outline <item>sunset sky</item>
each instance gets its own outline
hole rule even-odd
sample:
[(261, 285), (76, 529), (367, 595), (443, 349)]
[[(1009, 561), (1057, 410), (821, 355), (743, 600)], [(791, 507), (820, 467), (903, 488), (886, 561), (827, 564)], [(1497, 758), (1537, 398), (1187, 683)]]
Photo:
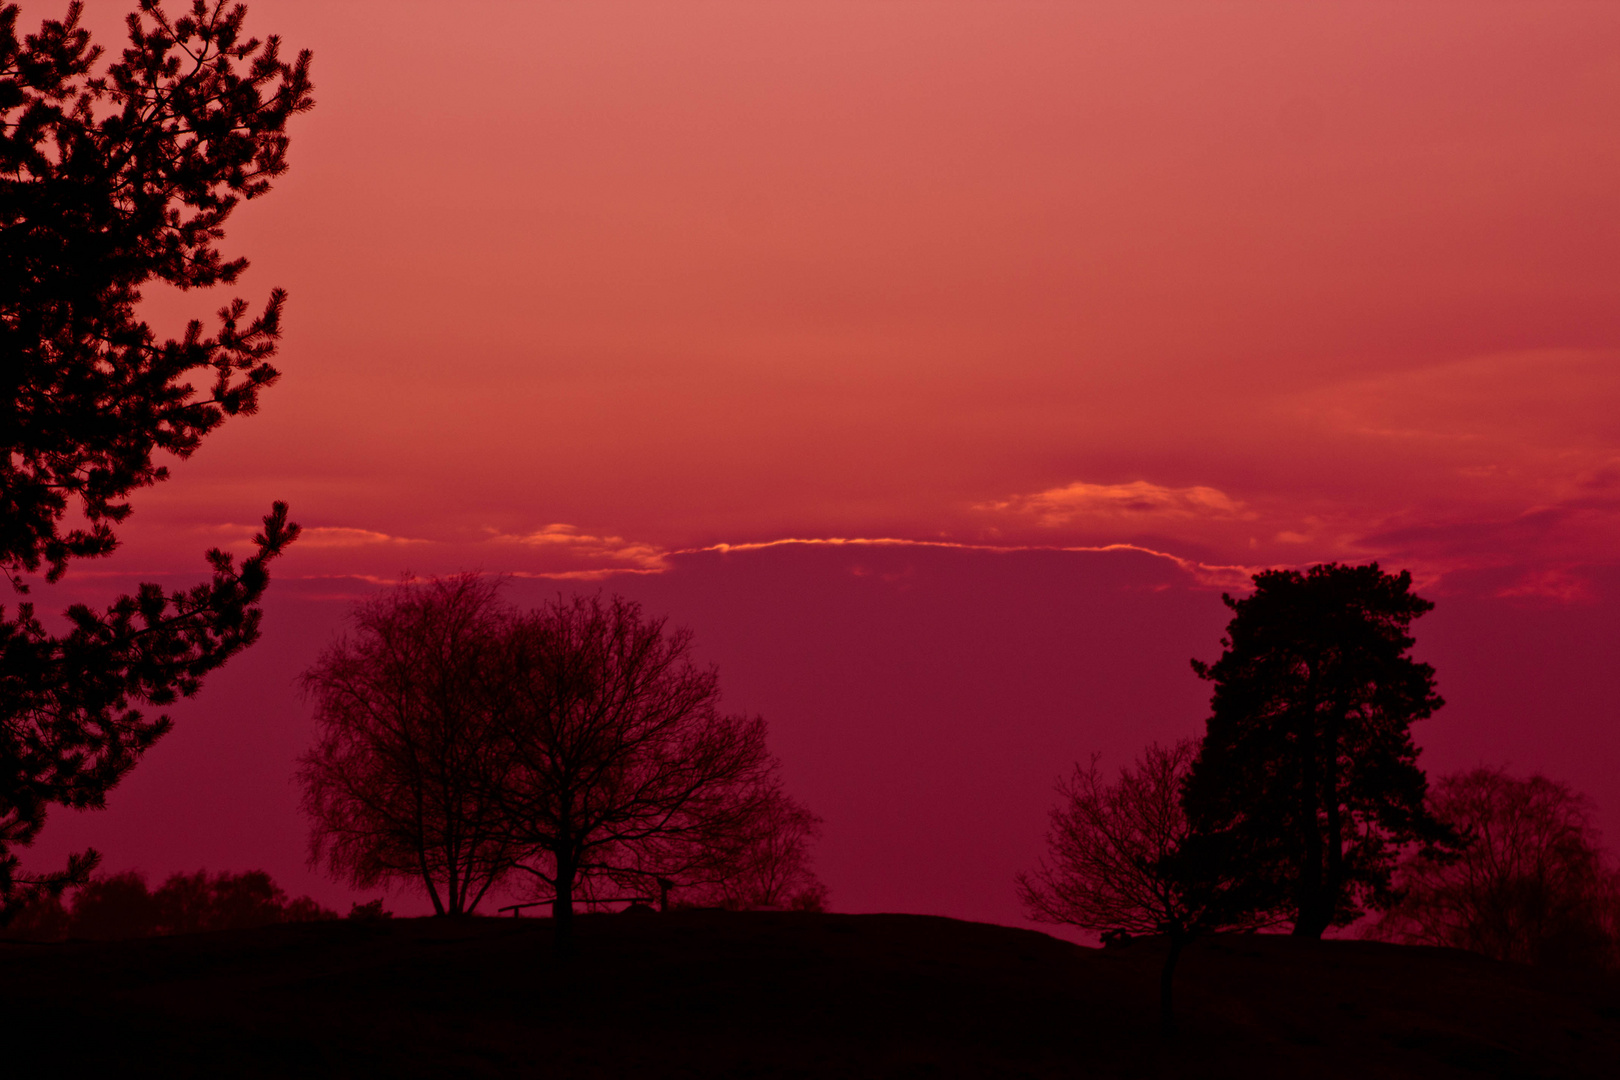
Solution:
[[(1225, 590), (1260, 568), (1338, 559), (1409, 569), (1438, 608), (1415, 628), (1450, 705), (1416, 729), (1431, 774), (1483, 763), (1544, 772), (1594, 796), (1607, 834), (1620, 836), (1620, 66), (1620, 5), (1596, 3), (886, 2), (477, 3), (253, 0), (249, 28), (313, 50), (317, 109), (293, 122), (290, 174), (231, 220), (225, 250), (253, 263), (231, 294), (290, 290), (278, 385), (137, 503), (117, 558), (72, 572), (55, 597), (103, 597), (135, 580), (192, 581), (216, 543), (241, 549), (273, 498), (287, 499), (306, 534), (276, 568), (263, 642), (219, 674), (99, 814), (58, 815), (37, 848), (39, 859), (94, 842), (116, 870), (269, 869), (283, 884), (336, 902), (350, 894), (302, 865), (305, 830), (289, 775), (313, 728), (294, 682), (358, 598), (400, 576), (474, 569), (509, 574), (515, 603), (580, 589), (620, 591), (693, 630), (735, 708), (764, 713), (791, 789), (827, 819), (818, 864), (838, 911), (911, 910), (1019, 923), (1011, 878), (1039, 855), (1053, 779), (1095, 750), (1121, 765), (1147, 741), (1199, 733), (1208, 697), (1186, 660), (1218, 656)], [(151, 318), (168, 335), (229, 297), (151, 291)], [(90, 25), (114, 47), (122, 3), (91, 0)], [(24, 2), (25, 26), (64, 6)]]

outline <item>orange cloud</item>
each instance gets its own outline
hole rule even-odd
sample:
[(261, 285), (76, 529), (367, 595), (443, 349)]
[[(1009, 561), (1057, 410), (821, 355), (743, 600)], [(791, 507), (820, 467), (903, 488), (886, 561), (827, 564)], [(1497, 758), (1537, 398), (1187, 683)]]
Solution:
[(427, 540), (395, 536), (386, 533), (360, 528), (333, 526), (304, 527), (298, 541), (307, 548), (343, 548), (382, 544), (398, 545), (409, 544), (427, 544)]
[(667, 568), (665, 560), (667, 552), (652, 544), (629, 541), (617, 536), (596, 536), (582, 533), (574, 526), (563, 523), (553, 523), (531, 533), (515, 535), (498, 533), (490, 537), (490, 542), (500, 544), (516, 544), (560, 554), (572, 560), (608, 564), (588, 568), (541, 572), (538, 576), (566, 578), (594, 577), (617, 572), (659, 572)]
[(1044, 525), (1062, 525), (1085, 519), (1200, 518), (1242, 519), (1255, 516), (1245, 510), (1244, 505), (1216, 488), (1201, 486), (1174, 488), (1141, 481), (1107, 485), (1078, 482), (1032, 494), (980, 505), (975, 509), (1032, 514)]

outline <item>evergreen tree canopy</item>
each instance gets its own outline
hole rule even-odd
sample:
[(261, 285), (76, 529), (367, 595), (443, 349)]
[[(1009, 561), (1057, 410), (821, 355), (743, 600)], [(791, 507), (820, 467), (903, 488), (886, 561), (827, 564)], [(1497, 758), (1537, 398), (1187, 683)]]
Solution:
[(1205, 738), (1183, 792), (1193, 829), (1245, 875), (1248, 906), (1293, 920), (1295, 934), (1315, 937), (1390, 901), (1389, 876), (1400, 847), (1409, 842), (1446, 845), (1455, 838), (1425, 807), (1426, 784), (1409, 727), (1441, 706), (1431, 666), (1411, 659), (1409, 625), (1434, 605), (1412, 593), (1410, 574), (1389, 575), (1375, 563), (1363, 566), (1319, 565), (1305, 573), (1277, 570), (1254, 575), (1255, 591), (1246, 599), (1222, 598), (1233, 613), (1220, 659), (1215, 664), (1192, 663), (1199, 676), (1215, 684)]
[[(160, 341), (138, 312), (142, 286), (155, 281), (184, 290), (234, 282), (247, 263), (219, 253), (223, 224), (239, 200), (259, 196), (286, 167), (287, 120), (312, 106), (308, 52), (284, 63), (275, 37), (262, 43), (243, 36), (244, 9), (197, 0), (183, 18), (171, 19), (154, 0), (127, 17), (129, 46), (103, 70), (75, 2), (65, 17), (19, 39), (15, 4), (0, 8), (0, 567), (18, 595), (59, 579), (74, 559), (109, 555), (117, 545), (114, 526), (129, 517), (129, 493), (168, 478), (157, 454), (185, 458), (228, 416), (255, 412), (259, 390), (277, 377), (271, 364), (284, 296), (275, 289), (261, 315), (250, 318), (240, 298), (224, 306), (211, 336), (194, 320), (179, 339)], [(195, 693), (203, 676), (256, 638), (268, 563), (297, 535), (284, 504), (276, 503), (255, 540), (257, 551), (239, 565), (224, 551), (209, 551), (210, 581), (167, 593), (151, 583), (97, 611), (80, 604), (68, 609), (60, 633), (40, 622), (30, 601), (0, 608), (0, 913), (18, 886), (14, 848), (35, 838), (49, 805), (100, 806), (108, 789), (170, 723), (141, 709)]]

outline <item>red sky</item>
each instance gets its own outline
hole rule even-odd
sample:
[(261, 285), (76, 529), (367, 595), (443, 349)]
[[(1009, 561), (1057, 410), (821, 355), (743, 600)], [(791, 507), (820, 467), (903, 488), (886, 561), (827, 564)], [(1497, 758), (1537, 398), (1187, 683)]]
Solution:
[[(231, 221), (227, 251), (251, 258), (241, 295), (290, 289), (281, 382), (138, 504), (117, 559), (73, 574), (60, 593), (103, 595), (133, 579), (190, 580), (210, 544), (242, 544), (272, 498), (288, 499), (307, 534), (279, 567), (264, 643), (218, 676), (99, 815), (61, 816), (40, 843), (40, 858), (93, 841), (117, 868), (265, 867), (296, 888), (346, 895), (303, 867), (292, 763), (311, 731), (291, 681), (338, 627), (347, 601), (406, 570), (512, 573), (516, 601), (574, 588), (621, 590), (694, 629), (735, 705), (766, 714), (792, 786), (828, 820), (820, 866), (840, 910), (912, 909), (1016, 923), (1010, 876), (1038, 855), (1052, 779), (1096, 748), (1117, 765), (1148, 739), (1196, 733), (1207, 697), (1185, 661), (1219, 653), (1220, 593), (1260, 566), (1371, 559), (1412, 571), (1439, 606), (1417, 629), (1451, 705), (1418, 731), (1433, 771), (1485, 762), (1545, 771), (1594, 795), (1610, 835), (1620, 837), (1614, 656), (1620, 638), (1620, 6), (1589, 3), (738, 3), (538, 4), (255, 1), (249, 26), (314, 51), (318, 109), (294, 123), (291, 173)], [(225, 297), (152, 295), (153, 319), (169, 333)], [(96, 2), (91, 20), (109, 45), (122, 4)], [(60, 7), (25, 3), (24, 24)]]

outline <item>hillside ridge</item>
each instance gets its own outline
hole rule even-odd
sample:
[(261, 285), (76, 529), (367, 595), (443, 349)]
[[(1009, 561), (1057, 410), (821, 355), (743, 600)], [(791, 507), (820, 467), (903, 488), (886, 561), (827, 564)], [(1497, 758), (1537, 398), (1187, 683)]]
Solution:
[(1250, 934), (1214, 937), (1189, 948), (1177, 981), (1181, 1037), (1168, 1045), (1157, 1035), (1156, 981), (1162, 943), (1142, 939), (1114, 949), (1087, 949), (1035, 931), (933, 916), (681, 911), (664, 914), (593, 914), (579, 917), (579, 956), (561, 961), (552, 954), (548, 919), (490, 918), (315, 922), (125, 942), (0, 943), (0, 999), (16, 1033), (7, 1057), (18, 1066), (48, 1064), (71, 1047), (76, 1073), (271, 1076), (1119, 1076), (1609, 1076), (1620, 1057), (1620, 982), (1597, 975), (1560, 975), (1445, 949)]

